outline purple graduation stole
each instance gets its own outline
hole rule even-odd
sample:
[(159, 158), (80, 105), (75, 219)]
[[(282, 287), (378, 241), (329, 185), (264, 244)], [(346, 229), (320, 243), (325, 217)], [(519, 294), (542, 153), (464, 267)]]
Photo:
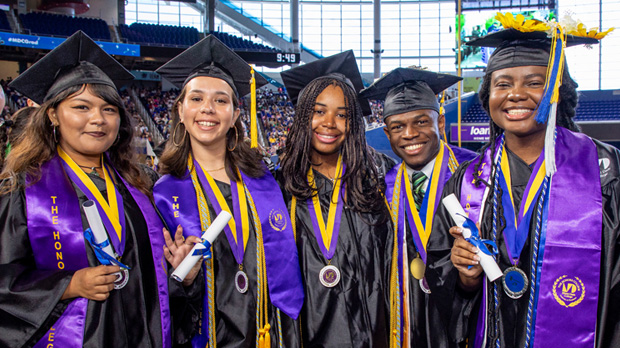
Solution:
[[(76, 271), (89, 266), (86, 250), (79, 201), (71, 182), (64, 171), (60, 158), (56, 156), (41, 166), (41, 179), (31, 185), (28, 179), (25, 191), (27, 208), (28, 232), (37, 268), (40, 269)], [(128, 183), (118, 174), (139, 207), (147, 224), (156, 275), (159, 298), (163, 346), (167, 348), (172, 346), (166, 263), (163, 254), (164, 241), (162, 231), (163, 225), (148, 197)], [(44, 348), (51, 344), (60, 347), (82, 347), (84, 339), (84, 329), (88, 300), (84, 298), (76, 298), (71, 302), (58, 320), (35, 346)]]
[[(296, 246), (289, 216), (279, 186), (269, 171), (265, 167), (265, 175), (259, 178), (251, 178), (241, 172), (242, 179), (253, 200), (262, 227), (269, 294), (272, 304), (293, 319), (297, 318), (303, 304), (304, 294)], [(154, 188), (154, 195), (155, 203), (169, 228), (173, 229), (180, 224), (183, 228), (185, 236), (194, 235), (200, 237), (202, 233), (195, 189), (188, 170), (181, 179), (169, 174), (161, 177)], [(192, 340), (192, 346), (203, 348), (208, 340), (208, 315), (203, 315), (201, 338)], [(204, 297), (203, 313), (208, 313), (208, 296)]]
[[(602, 226), (602, 198), (597, 148), (589, 137), (557, 126), (556, 153), (557, 171), (551, 179), (549, 193), (542, 214), (543, 220), (538, 260), (532, 260), (537, 271), (531, 346), (537, 348), (554, 346), (561, 347), (593, 347), (595, 342), (600, 273)], [(473, 182), (473, 172), (476, 159), (466, 170), (461, 189), (461, 203), (472, 220), (477, 221), (482, 209), (485, 185), (476, 188)], [(474, 347), (482, 346), (486, 333), (487, 282), (485, 281), (481, 308), (479, 313)], [(487, 148), (480, 169), (480, 177), (486, 180), (490, 178), (492, 161), (490, 157), (491, 151)]]

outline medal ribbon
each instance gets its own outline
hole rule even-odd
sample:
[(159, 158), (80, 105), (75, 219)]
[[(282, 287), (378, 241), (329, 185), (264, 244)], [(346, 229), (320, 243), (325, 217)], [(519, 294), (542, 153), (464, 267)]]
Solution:
[(107, 202), (104, 198), (99, 190), (90, 178), (79, 167), (67, 153), (59, 146), (57, 146), (57, 151), (68, 176), (80, 189), (89, 199), (95, 201), (105, 227), (109, 235), (116, 253), (121, 257), (123, 253), (125, 244), (124, 232), (125, 234), (125, 218), (123, 204), (123, 199), (116, 188), (110, 174), (109, 168), (103, 160), (101, 161), (106, 184)]
[[(426, 246), (431, 232), (436, 205), (438, 201), (438, 195), (440, 196), (445, 183), (443, 179), (448, 166), (445, 158), (446, 151), (445, 150), (446, 145), (442, 141), (439, 152), (435, 160), (433, 172), (430, 178), (430, 182), (419, 212), (416, 210), (410, 179), (403, 162), (399, 170), (398, 178), (404, 178), (405, 185), (400, 185), (405, 187), (405, 198), (406, 210), (409, 222), (412, 227), (414, 226), (417, 233), (411, 228), (416, 248), (425, 264), (426, 262)], [(394, 191), (394, 195), (401, 193)]]
[(520, 209), (518, 214), (515, 213), (514, 204), (514, 198), (512, 194), (511, 177), (509, 163), (505, 147), (500, 160), (500, 170), (499, 181), (503, 191), (502, 198), (502, 203), (506, 222), (506, 226), (503, 232), (505, 245), (508, 252), (508, 255), (516, 266), (521, 252), (529, 235), (529, 227), (535, 204), (532, 204), (538, 196), (542, 188), (542, 184), (546, 174), (546, 169), (544, 157), (544, 148), (534, 165), (533, 171), (525, 190), (520, 205)]
[[(343, 205), (343, 201), (340, 196), (341, 186), (344, 187), (344, 184), (341, 185), (341, 179), (346, 167), (342, 162), (342, 155), (339, 155), (335, 176), (334, 185), (332, 192), (328, 213), (327, 225), (323, 218), (320, 202), (318, 194), (307, 200), (307, 203), (316, 237), (319, 245), (323, 253), (327, 260), (331, 260), (335, 252), (338, 238)], [(309, 184), (313, 190), (317, 190), (312, 168), (310, 168), (307, 175)], [(332, 245), (332, 239), (334, 242)]]
[[(194, 164), (195, 168), (200, 168), (200, 170), (195, 170), (200, 181), (217, 215), (223, 210), (228, 212), (236, 218), (231, 219), (225, 229), (226, 235), (236, 260), (239, 265), (243, 264), (244, 254), (249, 236), (249, 224), (248, 203), (242, 179), (237, 169), (240, 180), (231, 184), (231, 189), (234, 213), (227, 204), (226, 200), (211, 175), (201, 167), (197, 161), (193, 160), (191, 154), (188, 159), (188, 165)], [(235, 220), (241, 218), (241, 227), (239, 229)]]

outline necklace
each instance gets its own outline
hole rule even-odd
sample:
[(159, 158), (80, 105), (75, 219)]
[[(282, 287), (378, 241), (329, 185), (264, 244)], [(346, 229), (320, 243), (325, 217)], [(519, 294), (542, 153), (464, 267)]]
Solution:
[(78, 163), (78, 167), (83, 168), (90, 169), (91, 171), (91, 172), (87, 174), (91, 174), (99, 177), (100, 176), (96, 169), (100, 169), (103, 167), (99, 166), (87, 166), (79, 165)]
[(206, 171), (211, 172), (219, 171), (226, 168), (225, 167), (224, 165), (223, 167), (216, 169), (205, 169)]

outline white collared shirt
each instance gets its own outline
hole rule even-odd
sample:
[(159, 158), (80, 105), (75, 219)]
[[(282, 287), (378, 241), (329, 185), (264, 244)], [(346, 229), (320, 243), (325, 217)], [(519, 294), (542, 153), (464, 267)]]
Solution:
[[(436, 158), (437, 157), (435, 157), (423, 167), (421, 171), (426, 175), (426, 179), (423, 184), (422, 188), (425, 192), (427, 190), (429, 182), (429, 180), (432, 174)], [(412, 175), (418, 171), (415, 170), (411, 168), (405, 163), (407, 172), (407, 174), (411, 180)]]

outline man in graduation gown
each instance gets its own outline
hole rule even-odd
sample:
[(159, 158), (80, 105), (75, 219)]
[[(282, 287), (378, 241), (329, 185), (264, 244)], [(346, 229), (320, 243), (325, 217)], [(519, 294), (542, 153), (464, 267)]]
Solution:
[[(403, 306), (400, 322), (409, 324), (403, 328), (402, 338), (403, 346), (416, 347), (439, 347), (446, 346), (445, 335), (429, 335), (429, 326), (441, 327), (430, 291), (424, 280), (424, 271), (426, 260), (426, 244), (432, 223), (433, 214), (445, 183), (450, 177), (460, 162), (474, 158), (476, 154), (471, 151), (450, 146), (439, 138), (445, 126), (445, 117), (440, 112), (437, 94), (462, 79), (452, 75), (436, 73), (426, 70), (410, 68), (397, 68), (376, 81), (370, 86), (361, 92), (361, 96), (370, 99), (384, 99), (384, 130), (394, 152), (404, 161), (393, 167), (386, 177), (386, 197), (390, 205), (397, 238), (404, 245), (397, 250), (399, 262), (400, 287), (393, 289), (393, 296), (401, 295)], [(406, 185), (412, 189), (407, 191)]]
[[(476, 233), (475, 222), (480, 224), (480, 238), (464, 240), (444, 206), (438, 209), (429, 243), (427, 276), (443, 321), (449, 331), (450, 340), (471, 347), (616, 347), (620, 345), (620, 290), (620, 263), (618, 244), (620, 233), (620, 151), (577, 132), (572, 120), (576, 100), (570, 105), (571, 89), (575, 96), (576, 83), (562, 69), (535, 77), (525, 74), (541, 67), (549, 69), (549, 62), (561, 62), (564, 46), (596, 43), (595, 39), (558, 35), (552, 41), (545, 32), (524, 32), (505, 25), (506, 29), (469, 43), (478, 46), (498, 47), (490, 58), (481, 92), (483, 105), (491, 115), (491, 140), (480, 157), (462, 165), (444, 187), (444, 196), (454, 193), (471, 220), (467, 225)], [(485, 240), (495, 243), (497, 250), (495, 258), (504, 275), (492, 283), (482, 272), (470, 243), (475, 243), (479, 249)], [(511, 115), (489, 106), (491, 88), (497, 88), (492, 97), (499, 99), (505, 109), (522, 110), (537, 101), (538, 113), (529, 113), (517, 120), (520, 126), (529, 123), (529, 132), (518, 133), (505, 119)], [(554, 86), (561, 75), (560, 104), (555, 110), (553, 99), (544, 98), (553, 88), (542, 90), (542, 86)], [(535, 148), (531, 161), (524, 154), (529, 147)], [(512, 23), (524, 25), (523, 18)]]

